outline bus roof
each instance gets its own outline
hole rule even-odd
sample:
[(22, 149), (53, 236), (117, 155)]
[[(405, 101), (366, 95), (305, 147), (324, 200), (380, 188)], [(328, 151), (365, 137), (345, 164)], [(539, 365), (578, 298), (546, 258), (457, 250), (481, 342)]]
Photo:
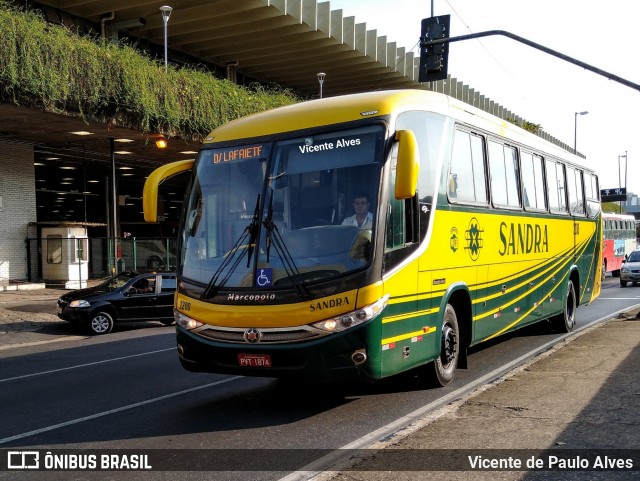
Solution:
[(577, 164), (582, 164), (581, 159), (573, 154), (509, 122), (471, 105), (440, 93), (424, 90), (406, 89), (379, 91), (332, 97), (298, 103), (261, 112), (231, 121), (213, 130), (206, 139), (204, 143), (235, 141), (244, 139), (264, 137), (277, 134), (297, 131), (327, 125), (344, 123), (365, 118), (382, 117), (410, 110), (421, 110), (439, 113), (484, 130), (488, 132), (537, 149), (544, 153), (551, 154)]
[(607, 219), (628, 220), (632, 220), (636, 221), (635, 216), (628, 214), (623, 214), (613, 213), (603, 212), (602, 215), (603, 219)]
[(441, 109), (446, 110), (447, 106), (447, 96), (418, 90), (396, 90), (394, 91), (380, 91), (333, 97), (303, 102), (258, 113), (234, 120), (215, 129), (204, 142), (219, 142), (245, 138), (266, 136), (286, 132), (302, 130), (319, 126), (348, 122), (368, 117), (376, 117), (385, 116), (397, 111), (404, 105), (414, 105), (418, 102), (423, 103), (429, 102), (431, 110), (441, 103)]

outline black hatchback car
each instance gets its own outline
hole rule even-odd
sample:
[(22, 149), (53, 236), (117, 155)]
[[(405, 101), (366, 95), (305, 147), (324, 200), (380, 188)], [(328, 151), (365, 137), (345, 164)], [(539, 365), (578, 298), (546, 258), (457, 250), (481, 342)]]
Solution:
[(57, 312), (59, 318), (87, 328), (91, 334), (98, 335), (109, 333), (116, 322), (158, 321), (168, 326), (174, 322), (173, 304), (176, 287), (176, 274), (171, 272), (159, 272), (143, 273), (128, 271), (119, 274), (94, 287), (72, 291), (60, 297), (57, 302)]

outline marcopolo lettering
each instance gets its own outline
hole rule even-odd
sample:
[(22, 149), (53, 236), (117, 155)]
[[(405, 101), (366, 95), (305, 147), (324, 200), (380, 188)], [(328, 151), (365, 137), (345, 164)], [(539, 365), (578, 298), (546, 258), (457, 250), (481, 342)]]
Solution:
[(315, 312), (316, 310), (320, 310), (337, 307), (350, 305), (349, 298), (345, 296), (341, 298), (334, 298), (310, 304), (310, 312)]
[(227, 301), (232, 302), (245, 301), (256, 302), (274, 300), (276, 299), (276, 294), (270, 293), (272, 294), (236, 294), (232, 293), (227, 295)]
[(512, 223), (508, 224), (503, 221), (500, 225), (500, 240), (501, 246), (499, 253), (501, 256), (548, 252), (549, 251), (548, 238), (548, 230), (547, 225)]

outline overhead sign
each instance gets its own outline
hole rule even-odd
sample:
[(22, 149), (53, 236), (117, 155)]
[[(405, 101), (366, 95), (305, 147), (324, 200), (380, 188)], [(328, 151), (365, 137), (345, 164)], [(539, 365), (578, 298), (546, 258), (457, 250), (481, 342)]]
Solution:
[(603, 189), (600, 191), (601, 197), (601, 202), (605, 202), (626, 201), (627, 199), (627, 195), (626, 188), (615, 188), (611, 189)]

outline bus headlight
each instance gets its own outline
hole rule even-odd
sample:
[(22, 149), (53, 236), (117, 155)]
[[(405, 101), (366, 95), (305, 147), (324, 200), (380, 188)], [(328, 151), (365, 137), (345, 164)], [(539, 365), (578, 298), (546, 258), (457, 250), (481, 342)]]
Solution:
[(313, 327), (332, 332), (340, 332), (347, 329), (369, 321), (378, 316), (387, 305), (389, 296), (388, 294), (374, 303), (359, 309), (317, 322), (312, 324)]
[(192, 330), (203, 325), (204, 324), (200, 322), (187, 316), (175, 309), (174, 310), (174, 317), (177, 325), (187, 330)]

